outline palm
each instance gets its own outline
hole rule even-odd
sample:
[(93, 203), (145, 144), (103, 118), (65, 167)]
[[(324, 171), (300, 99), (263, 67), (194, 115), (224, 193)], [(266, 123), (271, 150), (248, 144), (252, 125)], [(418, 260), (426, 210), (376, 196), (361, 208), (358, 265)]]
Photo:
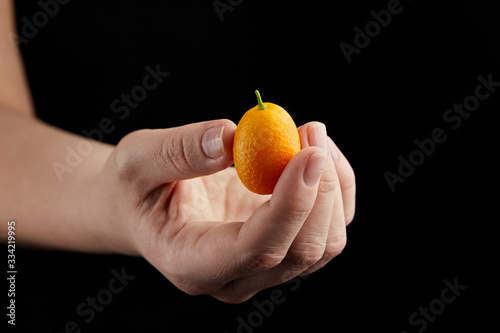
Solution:
[(216, 269), (219, 264), (217, 253), (226, 245), (233, 243), (236, 235), (243, 224), (270, 196), (265, 196), (251, 193), (239, 180), (233, 167), (212, 175), (179, 181), (166, 186), (172, 189), (159, 201), (162, 213), (158, 215), (154, 213), (149, 216), (162, 216), (159, 229), (144, 229), (148, 247), (144, 256), (179, 288), (189, 291), (183, 286), (201, 285), (202, 281), (194, 282), (200, 274), (205, 277), (212, 276), (209, 280), (218, 281), (218, 274), (224, 271), (223, 267)]
[(177, 182), (170, 201), (170, 208), (182, 212), (180, 220), (170, 222), (183, 224), (195, 221), (227, 222), (236, 221), (244, 221), (263, 203), (269, 199), (269, 196), (264, 196), (255, 194), (246, 189), (240, 181), (233, 167), (211, 175)]

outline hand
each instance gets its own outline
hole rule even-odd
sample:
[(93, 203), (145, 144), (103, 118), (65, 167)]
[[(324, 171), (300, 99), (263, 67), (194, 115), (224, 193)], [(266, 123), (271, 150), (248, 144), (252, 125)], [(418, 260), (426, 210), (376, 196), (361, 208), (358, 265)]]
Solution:
[(236, 125), (228, 120), (214, 120), (175, 128), (137, 131), (125, 136), (114, 150), (100, 175), (98, 200), (101, 204), (100, 215), (115, 224), (123, 241), (130, 245), (129, 253), (142, 255), (178, 288), (192, 295), (207, 294), (225, 302), (238, 303), (246, 300), (259, 291), (284, 282), (300, 274), (308, 274), (320, 268), (342, 251), (346, 242), (346, 227), (354, 217), (355, 185), (354, 174), (346, 159), (326, 134), (325, 126), (317, 122), (311, 122), (299, 128), (302, 150), (292, 158), (279, 180), (272, 196), (263, 196), (251, 193), (239, 181), (232, 164), (232, 143)]

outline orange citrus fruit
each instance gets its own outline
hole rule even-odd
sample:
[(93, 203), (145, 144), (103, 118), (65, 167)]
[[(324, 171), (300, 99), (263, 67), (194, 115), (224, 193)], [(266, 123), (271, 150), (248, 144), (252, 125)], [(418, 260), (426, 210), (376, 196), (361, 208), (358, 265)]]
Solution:
[(238, 123), (234, 138), (233, 153), (235, 168), (239, 178), (250, 191), (260, 194), (271, 194), (283, 170), (292, 157), (301, 149), (299, 133), (295, 124), (288, 112), (278, 105), (271, 103), (263, 103), (258, 91), (255, 91), (259, 104), (246, 112)]

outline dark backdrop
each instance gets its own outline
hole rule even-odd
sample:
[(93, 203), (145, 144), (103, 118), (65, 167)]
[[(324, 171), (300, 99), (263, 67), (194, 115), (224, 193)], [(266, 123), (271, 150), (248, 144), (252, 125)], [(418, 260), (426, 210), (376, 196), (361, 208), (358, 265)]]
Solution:
[[(192, 297), (180, 292), (143, 259), (114, 255), (98, 255), (17, 249), (16, 324), (17, 331), (58, 332), (119, 332), (131, 330), (165, 332), (485, 332), (494, 327), (495, 308), (487, 303), (492, 301), (499, 275), (493, 270), (499, 263), (493, 256), (498, 238), (492, 228), (498, 221), (494, 200), (497, 196), (493, 181), (498, 147), (498, 123), (493, 118), (499, 110), (500, 82), (498, 21), (492, 9), (476, 1), (435, 2), (422, 0), (380, 1), (105, 1), (45, 1), (17, 1), (19, 38), (39, 118), (80, 135), (85, 130), (110, 143), (116, 143), (126, 134), (136, 129), (168, 127), (209, 119), (228, 118), (237, 123), (243, 112), (257, 104), (253, 91), (259, 89), (264, 99), (284, 106), (299, 125), (316, 119), (327, 124), (328, 132), (352, 164), (357, 176), (357, 213), (348, 230), (348, 243), (343, 253), (323, 269), (304, 280), (297, 280), (263, 291), (241, 305), (228, 305), (206, 296)], [(148, 68), (170, 73), (154, 90), (140, 90)], [(98, 297), (108, 302), (94, 317), (85, 305), (88, 297)], [(126, 274), (129, 278), (117, 294), (107, 292), (114, 275)], [(111, 123), (106, 133), (96, 134), (100, 122), (107, 117)], [(122, 95), (134, 92), (140, 102), (127, 104)], [(461, 114), (453, 111), (466, 101)], [(476, 88), (485, 80), (489, 87)], [(359, 34), (367, 28), (369, 36)], [(476, 99), (477, 90), (484, 100)]]

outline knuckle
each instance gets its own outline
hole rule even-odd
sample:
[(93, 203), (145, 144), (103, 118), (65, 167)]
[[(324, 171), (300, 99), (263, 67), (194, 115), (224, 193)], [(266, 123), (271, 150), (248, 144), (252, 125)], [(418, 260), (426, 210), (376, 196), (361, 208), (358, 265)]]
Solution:
[(310, 213), (311, 209), (300, 209), (294, 208), (296, 209), (290, 209), (288, 214), (291, 219), (298, 221), (305, 221)]
[(240, 304), (246, 301), (251, 298), (254, 294), (255, 293), (250, 293), (240, 294), (233, 290), (230, 294), (217, 297), (216, 298), (221, 301), (226, 303), (233, 304)]
[(309, 215), (314, 205), (314, 201), (315, 197), (310, 196), (305, 196), (301, 193), (291, 193), (289, 200), (273, 200), (271, 199), (269, 203), (271, 210), (278, 210), (282, 213), (278, 216), (283, 222), (285, 224), (291, 221), (305, 221)]
[(200, 288), (199, 288), (192, 286), (178, 287), (180, 286), (177, 287), (185, 293), (191, 296), (195, 296), (202, 295), (203, 293)]
[(287, 261), (293, 265), (299, 267), (306, 268), (311, 266), (321, 260), (324, 254), (325, 250), (325, 245), (319, 244), (308, 244), (303, 246), (299, 249), (290, 249), (287, 256)]
[(319, 182), (318, 189), (318, 194), (333, 194), (339, 187), (339, 179), (335, 170), (334, 166), (333, 161), (329, 160), (326, 165)]
[(338, 181), (332, 177), (325, 178), (323, 177), (320, 181), (318, 189), (318, 193), (320, 194), (331, 193), (337, 189), (338, 187)]
[(237, 280), (232, 280), (221, 287), (218, 293), (210, 295), (223, 302), (231, 304), (239, 304), (245, 302), (259, 291), (251, 291), (247, 290), (245, 291), (241, 281)]
[(244, 264), (245, 266), (245, 270), (251, 271), (253, 272), (257, 272), (269, 269), (277, 266), (283, 261), (284, 257), (283, 255), (272, 253), (255, 253), (248, 256)]
[[(312, 206), (308, 205), (306, 206), (307, 203), (301, 202), (297, 202), (293, 199), (285, 210), (288, 219), (296, 221), (305, 221), (306, 219), (309, 215), (312, 209)], [(292, 206), (292, 202), (294, 203)]]
[(197, 296), (205, 294), (207, 294), (207, 288), (202, 285), (198, 283), (190, 283), (176, 282), (178, 283), (174, 283), (177, 288), (187, 294), (191, 296)]
[(192, 167), (189, 161), (190, 159), (189, 152), (185, 143), (182, 135), (178, 136), (170, 137), (168, 139), (164, 140), (158, 153), (159, 155), (157, 160), (161, 167), (165, 167), (166, 166), (174, 168), (178, 173), (189, 176), (189, 170), (192, 170)]
[(219, 300), (226, 303), (230, 304), (234, 304), (234, 305), (243, 303), (244, 302), (251, 297), (241, 297), (237, 296), (233, 297), (226, 296), (223, 296), (219, 297), (215, 297)]
[(344, 236), (337, 240), (332, 242), (328, 242), (326, 245), (325, 252), (324, 256), (329, 260), (334, 258), (340, 254), (341, 254), (344, 249), (346, 245), (347, 238)]

